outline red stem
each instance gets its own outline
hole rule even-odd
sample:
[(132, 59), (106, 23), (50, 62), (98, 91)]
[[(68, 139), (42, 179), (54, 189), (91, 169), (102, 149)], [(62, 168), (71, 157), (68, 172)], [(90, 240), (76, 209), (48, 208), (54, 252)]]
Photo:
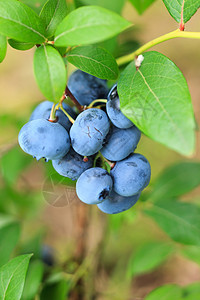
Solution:
[(71, 92), (68, 87), (69, 86), (66, 86), (65, 93), (65, 97), (69, 96), (72, 101), (80, 112), (83, 110), (83, 106), (80, 105), (80, 104)]
[(183, 18), (184, 2), (184, 0), (183, 1), (181, 13), (181, 21), (179, 27), (180, 31), (184, 31), (185, 27), (184, 21)]

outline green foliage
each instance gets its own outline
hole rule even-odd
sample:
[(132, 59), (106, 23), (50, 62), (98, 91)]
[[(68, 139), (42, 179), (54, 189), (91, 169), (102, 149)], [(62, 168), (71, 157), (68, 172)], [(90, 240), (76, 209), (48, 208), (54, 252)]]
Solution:
[(189, 192), (196, 187), (200, 185), (200, 163), (196, 162), (180, 162), (165, 169), (163, 173), (158, 177), (154, 184), (154, 189), (151, 195), (151, 199), (156, 200), (164, 198), (170, 198), (180, 196)]
[[(8, 223), (0, 225), (0, 267), (6, 263), (7, 263), (10, 258), (11, 254), (13, 251), (19, 239), (20, 231), (20, 227), (19, 223), (14, 220), (13, 220)], [(1, 217), (0, 215), (0, 219), (1, 221)]]
[(157, 288), (150, 293), (146, 298), (145, 296), (145, 300), (169, 300), (173, 299), (180, 300), (182, 299), (182, 293), (181, 288), (177, 285), (171, 284), (167, 284), (169, 285), (160, 286), (162, 287)]
[(135, 50), (139, 48), (140, 45), (138, 41), (136, 40), (128, 40), (122, 43), (117, 46), (117, 49), (115, 49), (115, 56), (118, 57), (128, 54)]
[(159, 242), (151, 242), (141, 247), (134, 253), (133, 254), (128, 265), (127, 273), (129, 277), (131, 277), (149, 272), (153, 270), (157, 267), (161, 265), (169, 256), (172, 252), (172, 246)]
[(44, 265), (38, 260), (37, 260), (30, 262), (30, 263), (27, 274), (24, 288), (21, 300), (33, 300), (36, 295), (37, 295), (42, 279), (44, 271)]
[(93, 46), (87, 46), (83, 47), (78, 47), (71, 51), (70, 52), (67, 56), (67, 60), (81, 70), (102, 79), (106, 79), (111, 80), (117, 79), (119, 71), (118, 66), (115, 60), (111, 54), (106, 50), (102, 48)]
[[(115, 58), (132, 52), (132, 61), (134, 56), (133, 52), (139, 48), (139, 43), (132, 39), (134, 32), (129, 31), (118, 39), (117, 35), (130, 27), (131, 23), (119, 16), (126, 0), (109, 1), (105, 0), (74, 0), (78, 9), (73, 11), (74, 5), (63, 0), (0, 0), (0, 63), (6, 55), (7, 41), (15, 49), (24, 51), (37, 46), (34, 57), (34, 72), (39, 88), (47, 99), (58, 103), (63, 94), (67, 81), (65, 64), (71, 63), (78, 68), (101, 79), (116, 80), (119, 74), (119, 69)], [(28, 186), (24, 189), (18, 186), (20, 175), (32, 160), (16, 147), (1, 156), (0, 212), (5, 214), (0, 216), (0, 300), (31, 300), (37, 297), (43, 300), (65, 300), (71, 287), (75, 288), (89, 279), (90, 260), (79, 265), (76, 261), (69, 260), (59, 265), (59, 270), (49, 267), (44, 275), (44, 265), (41, 261), (41, 252), (44, 232), (39, 230), (38, 234), (22, 244), (19, 243), (21, 224), (8, 214), (16, 216), (24, 222), (37, 214), (37, 206), (42, 196), (37, 192), (33, 192)], [(137, 71), (133, 60), (120, 76), (118, 87), (122, 111), (149, 137), (184, 155), (190, 155), (194, 149), (194, 133), (195, 125), (191, 99), (187, 84), (181, 72), (171, 60), (157, 52), (144, 53), (144, 61)], [(200, 207), (194, 204), (182, 202), (173, 198), (184, 195), (200, 185), (200, 162), (181, 162), (166, 169), (152, 186), (152, 191), (143, 194), (139, 207), (119, 215), (110, 216), (104, 243), (100, 243), (96, 257), (101, 257), (100, 249), (105, 242), (109, 250), (108, 233), (114, 234), (116, 239), (119, 229), (127, 229), (137, 218), (140, 207), (150, 217), (176, 242), (182, 243), (181, 254), (200, 265)], [(132, 277), (152, 271), (166, 261), (173, 252), (173, 246), (163, 242), (150, 242), (142, 246), (138, 245), (127, 266), (128, 281)], [(183, 288), (173, 285), (162, 286), (150, 293), (145, 299), (150, 300), (186, 299), (187, 300), (200, 299), (200, 283)], [(175, 1), (163, 0), (171, 15), (177, 22), (181, 22), (181, 11), (183, 7), (183, 19), (186, 23), (200, 6), (199, 0), (181, 0)], [(47, 193), (56, 192), (56, 185), (74, 187), (76, 183), (56, 173), (51, 164), (47, 164), (45, 170), (47, 179), (43, 184), (43, 196)], [(141, 15), (155, 0), (129, 0)], [(18, 129), (19, 121), (17, 117), (1, 116), (1, 125), (5, 131), (11, 123)], [(35, 260), (31, 261), (26, 280), (25, 278), (31, 254), (20, 256), (8, 261), (14, 253), (21, 254), (34, 253)], [(130, 240), (130, 251), (137, 242)], [(70, 278), (73, 278), (73, 283), (70, 287)], [(65, 266), (69, 273), (65, 273)]]
[(147, 8), (154, 2), (156, 1), (154, 0), (129, 0), (135, 8), (140, 15), (142, 15)]
[(7, 263), (0, 268), (0, 289), (1, 293), (0, 296), (0, 300), (20, 300), (21, 298), (24, 286), (25, 278), (29, 263), (30, 259), (32, 255), (28, 255), (18, 256)]
[(19, 191), (13, 187), (6, 185), (4, 188), (0, 189), (1, 196), (0, 201), (0, 208), (2, 212), (21, 217), (23, 216), (24, 220), (37, 215), (38, 214), (38, 210), (41, 206), (41, 197), (40, 193), (34, 192), (29, 189), (23, 190)]
[(196, 246), (186, 246), (182, 249), (181, 253), (187, 258), (195, 262), (200, 265), (200, 247)]
[(13, 185), (15, 184), (22, 170), (24, 170), (32, 161), (31, 157), (24, 155), (24, 154), (18, 147), (14, 147), (14, 148), (7, 152), (1, 159), (1, 171), (2, 175), (6, 182), (7, 183)]
[(39, 14), (43, 6), (47, 1), (48, 0), (21, 0), (21, 2), (22, 2), (31, 8), (38, 14)]
[(7, 38), (3, 35), (0, 34), (0, 63), (3, 61), (6, 55), (7, 49)]
[(45, 35), (45, 29), (43, 24), (35, 12), (21, 2), (14, 0), (0, 0), (0, 32), (4, 35), (22, 42), (40, 43), (44, 42), (45, 38), (44, 33)]
[(61, 300), (66, 300), (66, 298), (69, 288), (69, 283), (64, 280), (59, 280), (61, 281), (50, 283), (45, 285), (41, 293), (41, 295), (40, 299), (43, 300), (56, 300), (54, 299)]
[(64, 92), (66, 84), (66, 74), (65, 65), (63, 60), (58, 51), (50, 45), (40, 46), (36, 51), (34, 57), (34, 72), (36, 80), (40, 89), (46, 98), (55, 102), (59, 101)]
[(196, 12), (200, 6), (200, 1), (198, 0), (181, 0), (177, 1), (169, 0), (163, 0), (163, 1), (171, 16), (179, 23), (181, 22), (181, 14), (183, 9), (183, 22), (185, 23), (189, 21), (190, 19)]
[(27, 240), (23, 241), (25, 242), (21, 245), (20, 253), (23, 254), (33, 253), (34, 257), (34, 259), (39, 259), (41, 258), (42, 246), (42, 242), (44, 238), (44, 230), (40, 230), (39, 232), (32, 237)]
[(120, 14), (125, 3), (125, 0), (117, 0), (113, 1), (103, 0), (95, 0), (95, 3), (94, 0), (75, 0), (76, 6), (79, 7), (85, 5), (95, 5), (100, 6), (115, 12)]
[(157, 224), (175, 241), (181, 243), (191, 245), (200, 245), (200, 208), (194, 204), (186, 203), (175, 200), (162, 199), (154, 203), (153, 203), (151, 207), (147, 209), (147, 207), (144, 211), (147, 215), (154, 219)]
[(131, 26), (131, 23), (121, 17), (115, 13), (98, 6), (89, 6), (85, 7), (81, 7), (70, 13), (61, 23), (57, 28), (55, 35), (55, 46), (67, 46), (86, 45), (99, 42), (105, 40), (118, 34), (126, 29)]
[(20, 42), (13, 39), (8, 39), (8, 42), (11, 47), (17, 50), (19, 50), (23, 51), (28, 50), (34, 47), (34, 44), (32, 43)]
[(187, 286), (182, 289), (183, 291), (183, 298), (181, 299), (188, 300), (195, 300), (200, 298), (200, 283), (198, 282), (194, 283), (193, 283)]
[(48, 37), (52, 37), (54, 34), (56, 29), (59, 24), (64, 18), (67, 15), (68, 11), (66, 3), (66, 0), (48, 0), (42, 9), (40, 14), (40, 18), (44, 21), (46, 30), (46, 36)]
[(185, 155), (189, 155), (194, 151), (195, 131), (194, 133), (195, 126), (194, 117), (190, 93), (184, 76), (174, 63), (165, 56), (157, 52), (148, 52), (144, 54), (144, 60), (139, 70), (137, 72), (134, 62), (130, 63), (121, 74), (118, 83), (118, 89), (120, 100), (121, 109), (126, 116), (135, 123), (142, 132), (154, 140), (159, 142)]
[(198, 283), (194, 283), (182, 288), (177, 285), (173, 284), (169, 284), (161, 286), (155, 289), (151, 292), (145, 298), (145, 300), (161, 300), (159, 299), (165, 300), (169, 300), (173, 299), (180, 300), (194, 300), (199, 299), (200, 295), (200, 284)]
[(109, 225), (111, 230), (115, 233), (117, 233), (123, 226), (129, 226), (134, 223), (138, 219), (138, 215), (139, 215), (137, 210), (129, 210), (124, 212), (123, 212), (119, 214), (109, 215)]

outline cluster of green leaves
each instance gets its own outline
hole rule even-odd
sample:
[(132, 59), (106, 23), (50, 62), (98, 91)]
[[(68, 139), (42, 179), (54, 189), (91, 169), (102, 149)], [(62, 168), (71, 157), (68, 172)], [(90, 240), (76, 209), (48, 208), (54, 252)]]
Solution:
[[(67, 82), (66, 71), (66, 66), (69, 62), (81, 70), (100, 78), (110, 80), (117, 80), (122, 112), (129, 118), (149, 137), (185, 155), (189, 155), (194, 151), (195, 143), (195, 125), (191, 99), (187, 84), (181, 72), (167, 57), (156, 52), (145, 53), (143, 64), (138, 72), (133, 61), (120, 75), (117, 63), (111, 52), (116, 53), (116, 40), (115, 36), (129, 28), (132, 24), (120, 16), (125, 0), (120, 0), (113, 2), (102, 0), (95, 1), (85, 0), (76, 0), (73, 11), (71, 6), (66, 4), (66, 0), (30, 1), (0, 0), (0, 62), (5, 58), (7, 44), (6, 37), (11, 46), (19, 50), (26, 50), (32, 48), (35, 44), (37, 48), (34, 56), (34, 71), (36, 80), (41, 91), (48, 100), (58, 102), (62, 96)], [(184, 23), (188, 21), (200, 6), (199, 1), (175, 1), (163, 0), (172, 17), (179, 23), (183, 14)], [(141, 15), (154, 1), (152, 0), (139, 1), (129, 0)]]
[[(192, 191), (192, 190), (200, 185), (200, 163), (192, 162), (182, 162), (171, 166), (164, 171), (153, 184), (152, 191), (148, 193), (147, 197), (144, 196), (140, 207), (144, 213), (150, 217), (176, 242), (184, 246), (178, 248), (174, 243), (161, 241), (152, 241), (139, 246), (137, 250), (132, 254), (127, 267), (127, 274), (128, 278), (147, 273), (152, 271), (168, 260), (174, 253), (178, 253), (195, 262), (200, 265), (200, 242), (199, 238), (200, 226), (200, 209), (198, 205), (180, 200), (181, 196)], [(8, 297), (13, 290), (17, 280), (19, 288), (16, 295), (16, 299), (31, 300), (37, 293), (43, 279), (44, 267), (40, 259), (40, 254), (43, 233), (39, 233), (29, 241), (19, 247), (20, 251), (19, 254), (34, 253), (28, 271), (26, 281), (25, 276), (30, 258), (29, 254), (18, 257), (8, 262), (18, 242), (20, 236), (21, 226), (15, 217), (10, 217), (8, 209), (4, 214), (0, 216), (0, 277), (7, 278), (2, 280), (2, 289), (5, 293), (6, 297), (1, 299), (13, 299)], [(30, 164), (23, 155), (22, 157), (16, 147), (4, 155), (1, 160), (2, 170), (2, 175), (6, 184), (14, 184), (22, 171)], [(64, 300), (70, 288), (70, 283), (62, 276), (53, 276), (53, 273), (44, 284), (41, 294), (41, 299), (52, 299), (50, 295)], [(192, 299), (190, 295), (194, 291), (192, 290), (186, 293), (186, 289), (183, 290), (178, 287), (179, 292), (177, 292), (185, 295), (183, 299)], [(120, 215), (120, 220), (130, 218), (130, 222), (134, 221), (133, 211), (128, 216), (126, 212)], [(166, 286), (152, 292), (148, 297), (154, 297), (154, 293), (161, 295), (166, 292)], [(7, 172), (11, 172), (11, 177), (9, 177)], [(6, 280), (11, 280), (9, 286)], [(169, 290), (169, 296), (174, 291)], [(112, 224), (116, 230), (116, 223)], [(17, 156), (17, 162), (13, 161)], [(15, 163), (14, 171), (12, 167)], [(7, 271), (7, 277), (4, 276)], [(123, 225), (119, 222), (119, 226)]]
[[(0, 277), (0, 300), (33, 300), (38, 293), (42, 283), (44, 274), (47, 273), (48, 268), (45, 265), (41, 259), (42, 258), (41, 253), (41, 235), (40, 233), (26, 244), (19, 246), (19, 242), (21, 230), (21, 224), (16, 219), (4, 214), (5, 215), (0, 215)], [(17, 254), (22, 254), (10, 260), (13, 255), (13, 251), (16, 255), (16, 248), (18, 248)], [(49, 284), (49, 288), (54, 292), (53, 286), (56, 284)], [(49, 297), (43, 297), (40, 299), (56, 299)], [(46, 291), (46, 286), (42, 289), (42, 293)], [(57, 300), (62, 298), (58, 295)], [(31, 252), (35, 255), (32, 258)], [(66, 282), (65, 285), (67, 287)]]
[(145, 300), (157, 300), (161, 299), (168, 300), (172, 299), (183, 300), (194, 300), (199, 298), (200, 296), (200, 283), (198, 282), (196, 282), (184, 287), (181, 287), (177, 285), (173, 284), (168, 284), (155, 289), (150, 294), (145, 297)]
[(21, 237), (23, 222), (27, 227), (28, 222), (32, 221), (41, 209), (41, 198), (40, 194), (31, 189), (27, 186), (25, 190), (17, 188), (18, 182), (25, 170), (30, 167), (32, 160), (28, 157), (23, 155), (18, 147), (14, 147), (2, 154), (0, 158), (1, 170), (0, 174), (1, 180), (0, 192), (1, 196), (0, 203), (0, 300), (33, 300), (41, 290), (41, 300), (60, 299), (65, 300), (68, 288), (66, 281), (60, 280), (47, 282), (43, 279), (49, 272), (49, 267), (45, 264), (43, 260), (45, 256), (44, 247), (44, 230), (38, 230), (40, 231), (28, 240), (22, 241)]
[[(149, 242), (142, 245), (135, 251), (131, 255), (127, 268), (127, 273), (128, 279), (139, 275), (148, 273), (154, 270), (167, 261), (167, 259), (175, 253), (183, 256), (195, 262), (200, 265), (200, 206), (194, 202), (181, 200), (180, 197), (190, 192), (194, 189), (200, 186), (200, 163), (194, 162), (181, 162), (167, 168), (156, 180), (153, 184), (151, 191), (144, 195), (141, 210), (145, 216), (152, 218), (165, 233), (176, 243), (160, 241)], [(146, 298), (150, 300), (155, 298)]]
[[(65, 66), (69, 63), (88, 73), (103, 79), (111, 80), (118, 80), (118, 90), (122, 111), (129, 118), (149, 137), (183, 154), (189, 155), (193, 152), (195, 144), (194, 132), (195, 124), (189, 89), (183, 75), (176, 65), (165, 56), (157, 52), (149, 52), (144, 54), (144, 60), (138, 71), (132, 61), (120, 74), (117, 62), (114, 56), (117, 35), (130, 27), (131, 23), (120, 16), (125, 0), (112, 1), (98, 0), (94, 1), (86, 0), (75, 0), (74, 8), (66, 4), (66, 0), (25, 0), (21, 1), (13, 0), (0, 0), (0, 63), (5, 58), (7, 46), (7, 38), (11, 47), (20, 50), (27, 50), (37, 45), (34, 56), (34, 68), (36, 80), (41, 91), (47, 99), (58, 102), (64, 91), (67, 79)], [(43, 265), (37, 259), (31, 262), (26, 282), (25, 277), (31, 255), (27, 254), (15, 258), (8, 262), (12, 255), (20, 235), (20, 225), (16, 219), (7, 216), (9, 209), (13, 215), (22, 216), (25, 202), (34, 203), (29, 193), (25, 191), (19, 192), (12, 186), (17, 180), (21, 171), (30, 164), (30, 160), (15, 148), (1, 159), (2, 174), (5, 184), (1, 189), (0, 210), (5, 213), (0, 219), (0, 290), (2, 294), (0, 299), (16, 299), (31, 300), (37, 294), (43, 275)], [(184, 245), (180, 253), (200, 264), (200, 207), (195, 204), (181, 201), (180, 197), (200, 185), (200, 163), (180, 163), (167, 169), (155, 182), (152, 190), (148, 195), (149, 200), (144, 203), (144, 213), (155, 221), (168, 235), (174, 241)], [(127, 273), (129, 277), (149, 272), (167, 260), (174, 250), (173, 245), (160, 242), (143, 245), (131, 258), (128, 267)], [(182, 15), (184, 23), (188, 21), (200, 6), (199, 0), (177, 1), (163, 0), (169, 12), (176, 21), (180, 23)], [(40, 299), (65, 299), (68, 288), (63, 278), (54, 278), (44, 284)], [(163, 294), (171, 298), (175, 296), (184, 295), (185, 299), (192, 299), (191, 294), (199, 295), (199, 287), (190, 287), (183, 290), (176, 286), (165, 286), (151, 293), (147, 299), (161, 299)], [(129, 0), (141, 15), (149, 7), (153, 0), (139, 1)], [(117, 228), (124, 218), (120, 217), (114, 224)], [(5, 236), (8, 243), (4, 244)], [(8, 200), (5, 206), (4, 198)]]
[(174, 241), (187, 245), (200, 246), (200, 207), (196, 204), (193, 203), (180, 201), (180, 197), (191, 191), (196, 187), (200, 185), (200, 163), (196, 162), (183, 162), (172, 166), (165, 170), (164, 173), (159, 176), (154, 185), (152, 192), (148, 196), (148, 201), (146, 202), (149, 206), (144, 209), (145, 214), (152, 218)]
[(71, 47), (81, 45), (86, 45), (95, 44), (115, 36), (126, 29), (131, 26), (131, 23), (124, 19), (116, 13), (99, 6), (83, 6), (71, 12), (68, 8), (65, 0), (50, 0), (45, 3), (38, 15), (28, 6), (16, 0), (8, 0), (6, 1), (0, 1), (0, 18), (1, 48), (5, 50), (1, 54), (1, 61), (5, 55), (6, 47), (6, 36), (9, 36), (9, 44), (16, 49), (23, 50), (29, 49), (35, 45), (38, 47), (35, 52), (34, 59), (34, 68), (36, 80), (41, 90), (46, 98), (53, 101), (58, 102), (63, 94), (66, 84), (66, 71), (64, 61), (60, 53), (64, 56), (69, 54), (69, 61), (78, 67), (92, 74), (104, 79), (117, 79), (119, 71), (116, 62), (111, 54), (106, 50), (96, 46), (82, 47), (67, 52), (67, 47)]

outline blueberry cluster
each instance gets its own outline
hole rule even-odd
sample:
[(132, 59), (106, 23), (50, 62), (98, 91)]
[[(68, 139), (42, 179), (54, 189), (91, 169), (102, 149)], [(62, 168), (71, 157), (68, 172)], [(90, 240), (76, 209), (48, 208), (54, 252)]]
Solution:
[[(77, 116), (76, 109), (62, 102), (56, 106), (51, 101), (45, 101), (39, 104), (33, 112), (28, 123), (24, 125), (20, 131), (18, 140), (21, 147), (25, 152), (33, 156), (38, 160), (43, 158), (47, 161), (51, 159), (54, 169), (61, 175), (77, 181), (76, 186), (76, 191), (80, 200), (88, 204), (96, 204), (101, 211), (110, 214), (115, 214), (126, 210), (133, 206), (139, 198), (142, 190), (149, 184), (151, 173), (150, 165), (147, 159), (142, 155), (134, 152), (141, 137), (141, 133), (137, 127), (127, 118), (122, 114), (116, 85), (115, 84), (109, 92), (107, 86), (106, 81), (97, 78), (81, 71), (77, 70), (70, 77), (68, 83), (68, 89), (77, 100), (83, 109)], [(101, 99), (107, 98), (107, 102)], [(52, 111), (54, 117), (52, 120)]]

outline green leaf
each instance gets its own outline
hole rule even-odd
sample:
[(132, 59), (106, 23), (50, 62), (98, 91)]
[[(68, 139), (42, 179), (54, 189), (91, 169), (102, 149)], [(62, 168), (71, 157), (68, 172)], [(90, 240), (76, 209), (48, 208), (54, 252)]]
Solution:
[(131, 224), (137, 220), (138, 216), (138, 212), (135, 210), (134, 212), (129, 210), (130, 211), (126, 211), (119, 214), (113, 215), (109, 215), (109, 225), (111, 230), (115, 232), (116, 230), (116, 232), (120, 230), (122, 226), (125, 226)]
[(7, 38), (4, 36), (0, 34), (0, 63), (3, 61), (6, 55), (7, 49)]
[(38, 14), (39, 14), (43, 6), (47, 1), (48, 0), (21, 0), (21, 2), (22, 2), (30, 7)]
[(24, 243), (21, 247), (21, 249), (20, 253), (23, 254), (33, 253), (35, 259), (36, 258), (41, 258), (42, 246), (42, 245), (44, 238), (45, 231), (42, 229), (41, 231), (37, 232), (34, 236), (27, 240), (26, 239)]
[(121, 74), (118, 84), (118, 90), (122, 112), (145, 134), (154, 140), (159, 142), (185, 155), (190, 155), (194, 151), (195, 141), (195, 126), (193, 109), (190, 95), (187, 83), (182, 73), (172, 61), (162, 54), (153, 51), (144, 54), (144, 61), (137, 72), (134, 62), (130, 63)]
[(81, 7), (70, 13), (61, 23), (58, 27), (55, 34), (55, 46), (66, 46), (85, 45), (99, 42), (105, 40), (118, 34), (126, 29), (132, 25), (132, 24), (117, 14), (101, 7), (93, 6), (88, 6), (84, 7)]
[(107, 9), (115, 12), (120, 14), (125, 3), (125, 0), (117, 0), (113, 1), (103, 0), (95, 0), (95, 2), (94, 4), (94, 0), (75, 0), (76, 6), (79, 7), (85, 5), (95, 5), (103, 7)]
[(118, 45), (115, 52), (115, 57), (120, 57), (130, 53), (138, 49), (140, 46), (139, 42), (135, 40), (129, 40), (125, 41), (125, 42)]
[(61, 281), (51, 284), (46, 284), (43, 289), (41, 293), (40, 300), (56, 300), (54, 299), (62, 300), (66, 300), (66, 297), (68, 293), (69, 287), (69, 283), (64, 280), (59, 280)]
[(200, 265), (200, 247), (196, 246), (186, 246), (182, 249), (181, 253), (187, 258), (195, 262)]
[(96, 44), (96, 46), (103, 48), (110, 52), (113, 56), (117, 57), (116, 54), (116, 53), (118, 49), (118, 37), (116, 36), (114, 37), (113, 37), (109, 39), (102, 42)]
[(13, 39), (8, 39), (8, 42), (11, 47), (18, 50), (22, 50), (23, 51), (28, 50), (34, 47), (34, 44), (32, 43), (20, 42)]
[(25, 255), (16, 257), (0, 268), (0, 289), (1, 293), (0, 296), (0, 300), (20, 300), (21, 298), (24, 286), (25, 278), (29, 263), (30, 259), (32, 255), (28, 254), (30, 255)]
[(13, 223), (14, 220), (12, 216), (3, 214), (1, 212), (0, 217), (0, 228), (4, 228), (3, 227), (8, 225), (12, 223)]
[(68, 12), (66, 1), (67, 0), (48, 0), (42, 9), (40, 14), (40, 18), (44, 21), (46, 30), (46, 36), (48, 37), (52, 37), (54, 34), (56, 29), (59, 24), (66, 16)]
[(25, 156), (19, 147), (15, 147), (9, 151), (2, 157), (1, 162), (1, 172), (3, 176), (7, 183), (14, 185), (16, 182), (20, 174), (32, 161), (31, 157)]
[(156, 199), (160, 199), (168, 197), (169, 198), (180, 196), (185, 194), (189, 192), (195, 188), (200, 185), (200, 163), (196, 162), (181, 162), (167, 168), (156, 180), (154, 185), (154, 189), (151, 195), (151, 198)]
[(150, 208), (143, 210), (147, 215), (154, 219), (154, 220), (171, 238), (177, 242), (190, 245), (200, 245), (200, 207), (193, 204), (181, 202), (174, 200), (167, 200), (162, 199), (161, 201), (154, 203)]
[(41, 283), (44, 271), (44, 265), (38, 260), (36, 260), (30, 263), (26, 278), (24, 289), (21, 300), (33, 300), (35, 296), (36, 296)]
[(45, 35), (45, 30), (44, 26), (42, 22), (39, 18), (38, 15), (27, 6), (20, 2), (15, 0), (0, 0), (0, 32), (4, 35), (22, 42), (40, 43), (44, 42), (45, 38), (44, 33)]
[(15, 222), (10, 223), (12, 224), (8, 224), (0, 227), (0, 267), (6, 263), (7, 263), (10, 258), (11, 254), (15, 247), (19, 239), (20, 235), (20, 228), (19, 223)]
[(140, 15), (142, 15), (147, 8), (154, 2), (156, 1), (154, 0), (129, 0), (135, 8)]
[(185, 287), (183, 287), (183, 298), (181, 299), (186, 300), (196, 300), (200, 298), (200, 283), (198, 282), (194, 282), (196, 283), (193, 283)]
[(131, 277), (149, 272), (153, 270), (162, 264), (169, 256), (172, 252), (172, 248), (170, 245), (161, 243), (162, 242), (151, 242), (141, 247), (133, 254), (128, 265), (128, 276)]
[(171, 300), (173, 299), (180, 300), (184, 299), (182, 297), (182, 292), (181, 288), (177, 285), (173, 284), (169, 284), (157, 288), (153, 290), (150, 294), (145, 297), (145, 300)]
[(114, 58), (108, 51), (102, 48), (93, 46), (86, 46), (84, 47), (78, 47), (71, 51), (70, 52), (67, 56), (67, 60), (78, 68), (85, 72), (102, 79), (113, 80), (117, 79), (119, 70), (118, 71), (118, 66), (115, 59)]
[(190, 19), (196, 12), (200, 6), (200, 1), (198, 0), (176, 0), (178, 1), (170, 0), (163, 0), (164, 3), (171, 16), (179, 23), (181, 22), (181, 15), (183, 12), (183, 22), (185, 23), (189, 21)]
[(37, 49), (34, 56), (34, 72), (37, 83), (41, 91), (47, 99), (57, 102), (62, 96), (65, 89), (66, 83), (66, 71), (64, 62), (62, 58), (57, 50), (51, 46), (47, 45), (48, 46), (42, 46)]

